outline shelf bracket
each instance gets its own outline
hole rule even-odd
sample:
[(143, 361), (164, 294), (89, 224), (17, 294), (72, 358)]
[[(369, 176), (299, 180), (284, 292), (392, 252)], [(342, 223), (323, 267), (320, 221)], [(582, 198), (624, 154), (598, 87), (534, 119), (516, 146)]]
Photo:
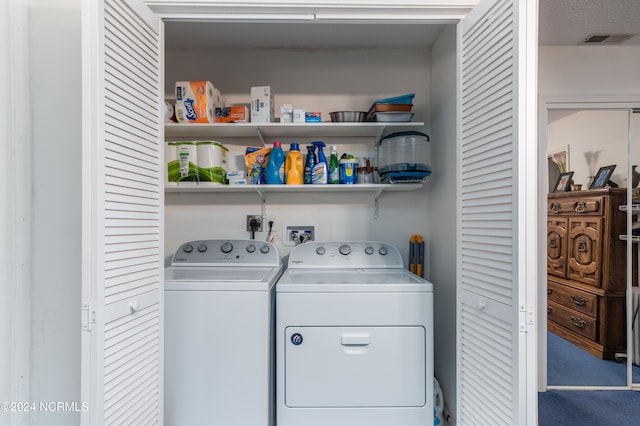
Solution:
[(379, 198), (382, 192), (382, 191), (381, 187), (375, 191), (374, 196), (374, 204), (373, 219), (378, 219), (379, 217)]
[(266, 146), (265, 139), (260, 127), (258, 126), (256, 126), (255, 129), (257, 133), (257, 135), (261, 142), (263, 146)]
[(266, 201), (266, 196), (264, 192), (261, 189), (257, 188), (256, 189), (256, 193), (261, 199), (263, 203), (263, 205)]

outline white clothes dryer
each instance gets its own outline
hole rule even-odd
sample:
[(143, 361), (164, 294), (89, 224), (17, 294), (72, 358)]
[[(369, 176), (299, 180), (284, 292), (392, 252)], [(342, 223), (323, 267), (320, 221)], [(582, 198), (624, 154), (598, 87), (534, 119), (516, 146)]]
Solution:
[(283, 271), (277, 248), (270, 243), (251, 240), (201, 240), (186, 243), (178, 248), (165, 272), (165, 385), (164, 424), (168, 426), (188, 425), (271, 426), (275, 424), (274, 402), (275, 398), (274, 299), (274, 285)]
[(290, 254), (287, 269), (276, 284), (276, 366), (277, 426), (344, 426), (348, 425), (387, 426), (424, 426), (433, 422), (433, 285), (405, 269), (399, 251), (393, 245), (377, 242), (310, 242), (295, 247)]

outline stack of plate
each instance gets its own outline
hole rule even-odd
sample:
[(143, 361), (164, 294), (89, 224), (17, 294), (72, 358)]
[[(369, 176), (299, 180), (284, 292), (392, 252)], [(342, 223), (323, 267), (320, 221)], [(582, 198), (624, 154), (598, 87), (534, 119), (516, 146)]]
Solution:
[(386, 122), (410, 122), (414, 114), (411, 111), (413, 105), (412, 102), (415, 94), (408, 94), (406, 95), (390, 98), (381, 99), (374, 102), (368, 112), (367, 117), (369, 121)]

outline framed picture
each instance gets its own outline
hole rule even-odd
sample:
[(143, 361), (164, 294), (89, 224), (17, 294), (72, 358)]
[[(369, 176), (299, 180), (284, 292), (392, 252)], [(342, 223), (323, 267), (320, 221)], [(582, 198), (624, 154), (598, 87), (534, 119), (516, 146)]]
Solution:
[(570, 191), (570, 184), (572, 180), (572, 177), (574, 173), (572, 170), (571, 172), (569, 172), (561, 173), (555, 185), (553, 192), (563, 192)]
[(604, 188), (608, 183), (611, 176), (613, 172), (617, 165), (611, 165), (609, 166), (601, 167), (590, 184), (589, 189)]

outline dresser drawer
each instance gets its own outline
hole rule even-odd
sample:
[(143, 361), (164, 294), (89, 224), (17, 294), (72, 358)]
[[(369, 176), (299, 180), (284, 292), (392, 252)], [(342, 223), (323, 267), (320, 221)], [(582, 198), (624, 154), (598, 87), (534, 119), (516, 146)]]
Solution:
[(577, 215), (604, 215), (604, 197), (600, 196), (595, 196), (593, 197), (559, 198), (548, 199), (548, 215), (568, 214)]
[(598, 296), (594, 294), (589, 293), (551, 281), (548, 281), (547, 295), (549, 300), (594, 317), (598, 315)]
[(591, 340), (596, 340), (597, 336), (597, 319), (559, 304), (552, 301), (548, 301), (547, 314), (548, 319)]

